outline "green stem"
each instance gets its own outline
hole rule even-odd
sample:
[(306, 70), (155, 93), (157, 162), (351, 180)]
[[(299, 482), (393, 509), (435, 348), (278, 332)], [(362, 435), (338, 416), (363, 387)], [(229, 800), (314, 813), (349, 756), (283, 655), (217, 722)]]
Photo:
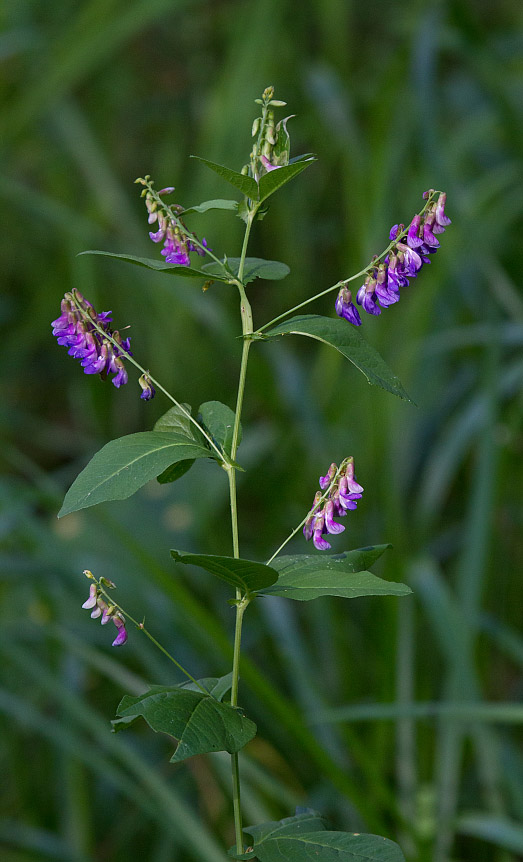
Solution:
[[(240, 423), (246, 379), (250, 340), (253, 329), (252, 312), (243, 284), (244, 269), (249, 237), (256, 211), (255, 206), (248, 216), (236, 282), (240, 295), (240, 308), (242, 324), (243, 345), (231, 449), (231, 462), (235, 461), (238, 445)], [(236, 617), (232, 674), (231, 705), (236, 707), (238, 695), (241, 637), (243, 614), (249, 602), (248, 598), (242, 595), (240, 590), (236, 590)], [(238, 753), (232, 753), (231, 758), (232, 786), (233, 790), (233, 810), (237, 853), (243, 853), (243, 842), (240, 785)], [(232, 464), (224, 465), (228, 475), (230, 500), (233, 552), (234, 558), (239, 558), (239, 544), (236, 485), (236, 471)]]
[(111, 595), (106, 591), (101, 583), (96, 581), (101, 593), (108, 599), (109, 604), (120, 612), (124, 617), (128, 619), (139, 629), (144, 632), (147, 637), (180, 671), (203, 692), (207, 695), (210, 693), (163, 647), (145, 627), (144, 622), (140, 623), (136, 620), (118, 604), (113, 600)]
[[(391, 251), (393, 247), (407, 235), (409, 227), (408, 225), (386, 248), (379, 256), (374, 257), (372, 261), (363, 269), (354, 275), (340, 281), (321, 292), (307, 299), (284, 312), (255, 331), (253, 334), (255, 338), (265, 330), (294, 312), (298, 310), (331, 292), (365, 275), (383, 258)], [(435, 191), (427, 200), (419, 215), (422, 216), (440, 192)]]

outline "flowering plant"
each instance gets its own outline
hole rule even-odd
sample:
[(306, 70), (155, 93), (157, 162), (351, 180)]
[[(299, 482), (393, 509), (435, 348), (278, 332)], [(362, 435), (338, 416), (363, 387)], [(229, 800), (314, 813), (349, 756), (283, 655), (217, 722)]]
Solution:
[[(232, 670), (227, 676), (197, 679), (158, 643), (142, 622), (135, 621), (113, 598), (114, 583), (84, 571), (90, 582), (89, 596), (82, 606), (103, 624), (112, 620), (118, 631), (112, 646), (122, 646), (128, 638), (127, 619), (165, 653), (186, 679), (171, 686), (155, 687), (138, 697), (125, 696), (118, 707), (115, 728), (124, 727), (141, 715), (153, 730), (167, 733), (179, 740), (171, 762), (179, 762), (197, 754), (222, 750), (231, 755), (235, 844), (228, 854), (234, 858), (275, 862), (282, 859), (351, 860), (359, 858), (395, 862), (404, 858), (396, 843), (378, 836), (329, 831), (319, 813), (303, 808), (284, 820), (243, 828), (238, 752), (256, 735), (256, 726), (239, 705), (239, 674), (243, 617), (251, 601), (269, 595), (304, 601), (328, 595), (350, 598), (368, 595), (405, 596), (411, 589), (379, 578), (367, 570), (388, 548), (385, 544), (327, 555), (280, 555), (287, 544), (300, 530), (319, 552), (332, 548), (326, 537), (340, 535), (346, 528), (335, 519), (345, 517), (362, 499), (363, 488), (356, 479), (354, 456), (346, 457), (339, 466), (333, 462), (320, 480), (312, 508), (265, 563), (240, 558), (236, 490), (237, 455), (242, 436), (241, 417), (250, 348), (259, 340), (270, 342), (281, 336), (300, 334), (326, 343), (348, 358), (373, 384), (409, 401), (399, 380), (356, 328), (362, 324), (357, 305), (374, 316), (400, 299), (400, 290), (416, 277), (440, 246), (437, 237), (450, 222), (445, 213), (445, 194), (431, 189), (424, 194), (425, 205), (407, 226), (396, 224), (390, 232), (389, 245), (361, 271), (306, 299), (259, 328), (255, 328), (246, 286), (257, 278), (279, 280), (290, 272), (284, 263), (247, 257), (250, 233), (255, 221), (265, 215), (267, 199), (315, 162), (311, 154), (290, 158), (289, 116), (276, 123), (274, 111), (286, 104), (276, 99), (270, 86), (256, 102), (262, 109), (253, 126), (253, 146), (248, 162), (239, 172), (203, 159), (199, 160), (242, 194), (241, 200), (210, 200), (189, 208), (165, 202), (175, 189), (169, 186), (157, 191), (149, 175), (135, 181), (142, 187), (152, 242), (163, 243), (162, 260), (95, 251), (151, 270), (210, 282), (219, 281), (239, 291), (242, 332), (242, 355), (235, 409), (217, 401), (204, 402), (195, 413), (162, 386), (131, 352), (129, 340), (110, 328), (111, 312), (99, 312), (75, 289), (62, 299), (61, 314), (53, 323), (53, 333), (88, 374), (111, 375), (116, 389), (128, 382), (128, 367), (133, 364), (140, 372), (141, 399), (150, 400), (160, 391), (172, 404), (151, 431), (131, 434), (108, 443), (92, 459), (67, 492), (59, 517), (106, 500), (125, 499), (153, 478), (163, 483), (174, 482), (190, 470), (196, 459), (212, 459), (222, 467), (228, 479), (231, 515), (232, 553), (230, 557), (170, 550), (175, 564), (197, 566), (231, 585), (236, 618)], [(193, 215), (211, 210), (230, 210), (246, 223), (240, 257), (219, 256), (185, 224)], [(293, 314), (329, 292), (336, 292), (335, 317)], [(363, 279), (353, 304), (349, 283)], [(206, 261), (196, 266), (192, 253)]]

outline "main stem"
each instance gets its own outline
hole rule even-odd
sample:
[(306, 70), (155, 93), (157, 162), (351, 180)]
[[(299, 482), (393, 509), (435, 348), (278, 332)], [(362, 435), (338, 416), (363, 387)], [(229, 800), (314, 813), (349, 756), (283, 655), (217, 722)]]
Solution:
[[(249, 214), (243, 244), (238, 271), (237, 284), (240, 295), (240, 308), (242, 324), (243, 340), (242, 354), (232, 441), (231, 446), (231, 462), (235, 462), (238, 445), (241, 414), (246, 378), (248, 358), (253, 328), (251, 307), (245, 292), (243, 281), (246, 254), (250, 232), (255, 214), (255, 210)], [(239, 671), (243, 614), (249, 602), (248, 597), (242, 595), (241, 591), (236, 589), (236, 616), (232, 673), (231, 706), (236, 707), (238, 698)], [(237, 853), (243, 853), (243, 843), (238, 753), (232, 753), (231, 759), (233, 798), (233, 810)], [(236, 486), (236, 469), (230, 464), (225, 467), (228, 475), (230, 500), (233, 552), (234, 558), (239, 558), (239, 543)]]

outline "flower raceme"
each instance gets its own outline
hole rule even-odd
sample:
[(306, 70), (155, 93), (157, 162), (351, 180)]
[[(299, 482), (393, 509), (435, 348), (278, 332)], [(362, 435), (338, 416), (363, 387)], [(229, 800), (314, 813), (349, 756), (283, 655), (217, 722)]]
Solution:
[(321, 490), (316, 493), (312, 508), (305, 522), (303, 532), (307, 541), (312, 538), (314, 546), (319, 550), (328, 550), (331, 546), (323, 537), (328, 534), (334, 535), (344, 531), (345, 527), (334, 520), (335, 517), (345, 517), (348, 510), (353, 510), (357, 508), (357, 500), (361, 498), (364, 489), (356, 480), (354, 472), (354, 459), (351, 457), (344, 460), (339, 468), (336, 464), (332, 463), (326, 475), (318, 479)]
[[(117, 388), (127, 383), (128, 377), (123, 360), (126, 355), (132, 355), (130, 349), (130, 338), (122, 339), (118, 332), (109, 329), (109, 323), (112, 319), (110, 311), (97, 314), (93, 306), (75, 289), (70, 293), (66, 293), (61, 303), (61, 316), (52, 322), (53, 333), (57, 338), (58, 344), (67, 346), (69, 355), (79, 359), (85, 374), (100, 374), (103, 380), (112, 373), (112, 383)], [(109, 337), (118, 343), (119, 347), (112, 342)]]
[(205, 237), (200, 244), (195, 234), (188, 231), (179, 216), (185, 210), (181, 205), (175, 204), (168, 206), (162, 206), (162, 195), (172, 194), (174, 187), (166, 187), (157, 192), (153, 190), (153, 183), (147, 175), (145, 178), (138, 178), (136, 182), (146, 186), (142, 192), (148, 213), (148, 224), (157, 224), (158, 230), (149, 232), (150, 239), (157, 244), (163, 241), (164, 246), (161, 252), (167, 263), (190, 267), (190, 252), (195, 252), (202, 257), (206, 254), (207, 243)]
[[(436, 235), (443, 233), (452, 220), (445, 214), (446, 194), (442, 192), (435, 200), (436, 192), (431, 189), (423, 194), (428, 203), (422, 214), (414, 216), (406, 233), (403, 225), (394, 225), (390, 232), (390, 239), (393, 244), (382, 263), (376, 263), (369, 268), (364, 283), (356, 294), (356, 303), (369, 314), (379, 315), (383, 309), (399, 301), (400, 297), (400, 288), (408, 286), (410, 279), (417, 277), (424, 264), (430, 263), (430, 256), (438, 250), (440, 243)], [(343, 284), (338, 294), (335, 306), (336, 313), (356, 326), (362, 325), (358, 309), (352, 300), (351, 291)]]
[(107, 603), (104, 599), (99, 585), (103, 582), (104, 586), (114, 588), (116, 584), (103, 577), (99, 583), (88, 569), (83, 572), (88, 578), (94, 581), (91, 585), (88, 599), (82, 604), (82, 608), (91, 610), (91, 618), (96, 619), (101, 617), (101, 624), (103, 625), (112, 620), (118, 631), (118, 633), (111, 646), (117, 646), (122, 645), (127, 641), (128, 635), (125, 626), (125, 619), (115, 606)]

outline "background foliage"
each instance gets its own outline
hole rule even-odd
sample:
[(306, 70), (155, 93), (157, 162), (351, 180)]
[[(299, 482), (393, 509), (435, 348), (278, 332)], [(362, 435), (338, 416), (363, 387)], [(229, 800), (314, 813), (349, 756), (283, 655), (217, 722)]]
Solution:
[[(2, 758), (0, 845), (5, 862), (224, 859), (220, 846), (232, 842), (227, 762), (219, 755), (169, 765), (170, 741), (138, 726), (126, 735), (110, 736), (108, 724), (123, 693), (140, 694), (146, 682), (173, 684), (172, 669), (136, 631), (123, 651), (110, 651), (107, 634), (79, 606), (87, 594), (84, 567), (117, 581), (120, 598), (196, 676), (221, 675), (229, 669), (232, 616), (227, 585), (170, 562), (169, 547), (230, 554), (226, 481), (216, 465), (196, 462), (190, 476), (173, 485), (151, 484), (135, 497), (55, 520), (64, 492), (87, 458), (113, 436), (149, 429), (168, 405), (161, 398), (144, 405), (134, 381), (121, 391), (86, 376), (49, 335), (63, 292), (77, 286), (100, 310), (111, 308), (120, 327), (131, 323), (135, 353), (183, 401), (232, 400), (239, 360), (237, 297), (220, 284), (203, 294), (196, 285), (100, 258), (75, 256), (88, 247), (152, 256), (143, 207), (132, 180), (148, 171), (185, 205), (230, 193), (221, 181), (188, 156), (192, 153), (238, 168), (247, 160), (255, 97), (270, 83), (292, 109), (293, 154), (316, 151), (321, 159), (280, 194), (254, 236), (250, 254), (285, 261), (293, 271), (285, 281), (251, 285), (256, 324), (356, 270), (384, 246), (391, 223), (410, 220), (426, 187), (446, 188), (452, 222), (435, 261), (382, 318), (365, 318), (364, 333), (399, 376), (418, 408), (371, 387), (340, 355), (304, 338), (253, 346), (245, 408), (240, 480), (242, 556), (264, 560), (303, 516), (329, 463), (352, 453), (366, 494), (346, 533), (349, 548), (386, 540), (394, 545), (377, 567), (378, 574), (411, 584), (415, 597), (289, 603), (277, 598), (260, 600), (247, 617), (241, 701), (260, 729), (242, 758), (247, 822), (278, 819), (304, 803), (328, 813), (335, 828), (381, 832), (400, 841), (409, 860), (510, 862), (523, 857), (523, 761), (516, 734), (523, 719), (521, 612), (523, 301), (519, 285), (522, 262), (522, 7), (516, 0), (415, 2), (303, 0), (298, 13), (292, 0), (65, 0), (61, 3), (9, 0), (2, 13), (3, 164), (0, 186), (5, 218), (0, 243), (6, 287), (0, 301), (5, 389), (0, 408), (2, 442), (0, 747)], [(243, 224), (226, 212), (192, 216), (195, 227), (219, 252), (238, 253)], [(330, 298), (312, 311), (332, 313)]]

